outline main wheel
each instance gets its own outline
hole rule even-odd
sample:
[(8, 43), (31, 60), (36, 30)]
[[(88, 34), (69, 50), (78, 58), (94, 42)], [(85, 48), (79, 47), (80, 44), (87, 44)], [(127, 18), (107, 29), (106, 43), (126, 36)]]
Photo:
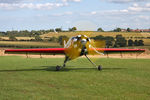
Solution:
[(102, 66), (100, 64), (98, 67), (98, 70), (102, 70)]
[(66, 64), (63, 64), (63, 67), (66, 67)]
[(56, 71), (58, 71), (62, 68), (61, 67), (57, 65), (56, 67)]

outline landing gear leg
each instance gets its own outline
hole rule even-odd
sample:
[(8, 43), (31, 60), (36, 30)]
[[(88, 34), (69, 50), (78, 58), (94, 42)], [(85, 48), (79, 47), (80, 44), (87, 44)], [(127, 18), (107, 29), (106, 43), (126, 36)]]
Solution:
[(67, 65), (66, 64), (66, 63), (69, 59), (68, 55), (67, 57), (66, 55), (63, 66), (62, 67), (57, 65), (56, 67), (56, 71), (58, 71)]
[(102, 66), (101, 65), (97, 66), (96, 64), (92, 62), (90, 58), (85, 54), (85, 56), (93, 65), (94, 66), (99, 70), (102, 70)]
[(70, 59), (69, 58), (68, 56), (65, 56), (65, 58), (63, 66), (64, 68), (66, 66), (66, 62)]

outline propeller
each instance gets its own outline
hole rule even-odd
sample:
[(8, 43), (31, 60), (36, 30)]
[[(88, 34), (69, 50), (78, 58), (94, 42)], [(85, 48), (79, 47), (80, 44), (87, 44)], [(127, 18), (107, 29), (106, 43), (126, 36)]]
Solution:
[(89, 47), (88, 54), (93, 55), (98, 55), (96, 54), (103, 55), (104, 55), (104, 51), (103, 50), (99, 50), (99, 51), (95, 48), (105, 48), (105, 41), (103, 40), (96, 40), (92, 39), (90, 45), (89, 43)]

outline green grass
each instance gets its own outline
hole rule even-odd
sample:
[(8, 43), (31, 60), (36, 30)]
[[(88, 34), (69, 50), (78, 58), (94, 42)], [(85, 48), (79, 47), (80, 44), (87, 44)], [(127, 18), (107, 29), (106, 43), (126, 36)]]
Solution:
[(36, 58), (28, 58), (28, 59), (20, 57), (16, 57), (10, 56), (12, 57), (1, 56), (0, 59), (0, 99), (3, 100), (150, 100), (150, 63), (149, 59), (108, 59), (104, 58), (95, 60), (97, 64), (101, 64), (103, 66), (103, 70), (101, 71), (96, 70), (86, 59), (82, 58), (72, 61), (68, 62), (66, 68), (59, 72), (55, 71), (55, 67), (57, 64), (61, 65), (64, 59), (62, 58), (42, 58), (44, 59)]

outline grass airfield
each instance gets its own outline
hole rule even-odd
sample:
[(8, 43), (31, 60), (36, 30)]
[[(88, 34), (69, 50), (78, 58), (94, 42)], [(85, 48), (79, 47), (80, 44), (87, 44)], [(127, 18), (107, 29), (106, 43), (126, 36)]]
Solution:
[(0, 99), (3, 100), (150, 100), (150, 63), (149, 59), (123, 59), (103, 58), (95, 60), (96, 64), (100, 64), (103, 66), (103, 70), (99, 71), (95, 68), (84, 58), (80, 58), (73, 61), (68, 62), (66, 68), (58, 72), (55, 69), (56, 65), (62, 65), (64, 58), (42, 58), (44, 59), (36, 58), (26, 58), (15, 56), (0, 56)]

